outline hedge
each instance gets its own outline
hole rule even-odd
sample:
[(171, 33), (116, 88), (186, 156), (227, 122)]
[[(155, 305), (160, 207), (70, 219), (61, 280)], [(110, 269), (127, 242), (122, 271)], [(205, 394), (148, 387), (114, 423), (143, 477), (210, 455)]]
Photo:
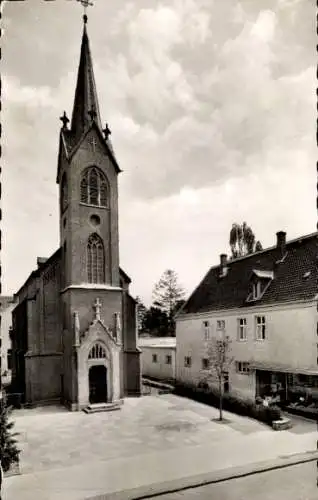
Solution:
[[(223, 401), (222, 405), (223, 409), (237, 414), (243, 416), (247, 416), (263, 422), (272, 426), (272, 422), (281, 418), (281, 411), (279, 407), (275, 406), (266, 407), (261, 404), (257, 404), (254, 400), (243, 399), (227, 393), (223, 394)], [(217, 408), (219, 408), (219, 395), (217, 390), (211, 388), (207, 390), (205, 389), (200, 389), (194, 386), (177, 383), (175, 386), (175, 393), (181, 396), (201, 402)]]

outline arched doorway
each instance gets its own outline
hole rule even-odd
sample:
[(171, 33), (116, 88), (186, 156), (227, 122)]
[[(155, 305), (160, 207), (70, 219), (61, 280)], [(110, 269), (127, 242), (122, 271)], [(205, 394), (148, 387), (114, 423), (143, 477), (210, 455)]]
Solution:
[(89, 368), (89, 402), (92, 404), (107, 402), (107, 368), (103, 365), (94, 365)]

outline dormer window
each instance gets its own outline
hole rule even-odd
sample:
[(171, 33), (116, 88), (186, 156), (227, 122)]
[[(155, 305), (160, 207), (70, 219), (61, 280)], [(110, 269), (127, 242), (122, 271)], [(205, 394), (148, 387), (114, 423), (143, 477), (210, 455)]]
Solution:
[(259, 299), (261, 295), (261, 291), (262, 287), (261, 288), (261, 283), (260, 281), (256, 281), (252, 286), (253, 286), (252, 296), (253, 300), (255, 300)]
[(271, 271), (257, 270), (253, 270), (251, 278), (251, 285), (250, 292), (247, 298), (247, 302), (260, 300), (269, 286), (274, 277), (274, 273)]

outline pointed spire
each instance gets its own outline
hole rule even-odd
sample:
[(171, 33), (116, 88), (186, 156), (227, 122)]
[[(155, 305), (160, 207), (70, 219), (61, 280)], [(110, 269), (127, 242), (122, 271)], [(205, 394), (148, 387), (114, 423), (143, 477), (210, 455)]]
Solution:
[(74, 101), (73, 111), (71, 125), (71, 129), (75, 134), (78, 139), (84, 131), (92, 122), (94, 120), (102, 132), (102, 129), (100, 115), (93, 69), (92, 60), (86, 26), (87, 22), (87, 16), (84, 14), (83, 19), (84, 23), (80, 59), (77, 78), (77, 82)]

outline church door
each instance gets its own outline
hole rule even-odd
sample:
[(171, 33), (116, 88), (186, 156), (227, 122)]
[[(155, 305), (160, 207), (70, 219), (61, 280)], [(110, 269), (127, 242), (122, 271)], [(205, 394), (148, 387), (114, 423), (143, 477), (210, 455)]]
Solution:
[(100, 403), (107, 402), (107, 368), (103, 365), (96, 365), (90, 367), (89, 372), (89, 400), (91, 404), (95, 404)]

